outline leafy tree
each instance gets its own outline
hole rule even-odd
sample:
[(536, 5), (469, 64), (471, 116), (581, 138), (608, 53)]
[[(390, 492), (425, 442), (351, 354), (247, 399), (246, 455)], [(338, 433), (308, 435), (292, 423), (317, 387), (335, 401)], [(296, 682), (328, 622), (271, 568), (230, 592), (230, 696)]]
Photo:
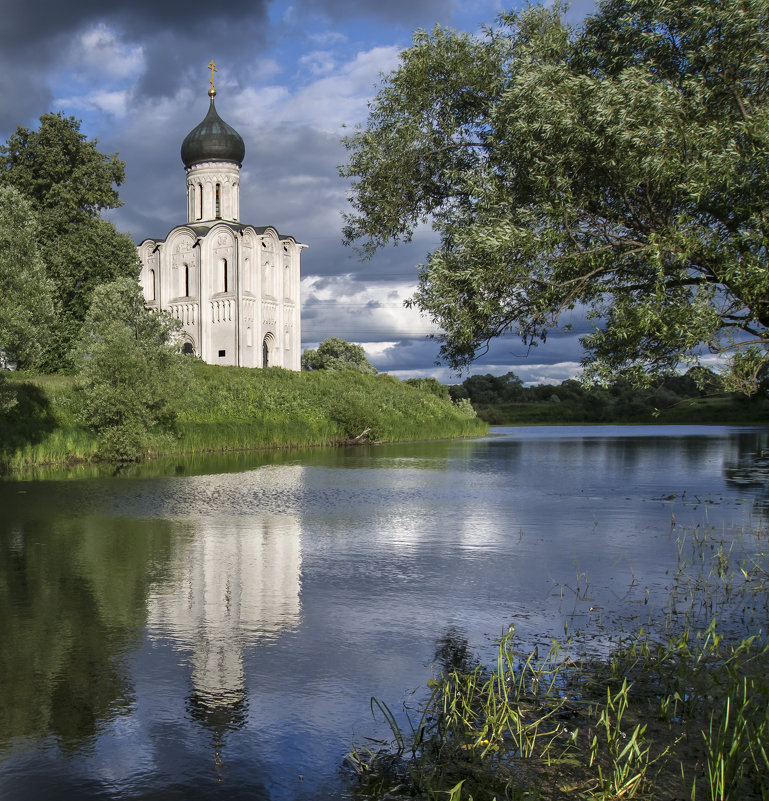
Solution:
[(462, 383), (472, 403), (491, 404), (509, 403), (521, 400), (524, 392), (522, 380), (511, 371), (503, 376), (494, 376), (490, 374), (481, 375), (477, 374), (469, 377)]
[(441, 399), (450, 400), (451, 398), (448, 387), (440, 383), (436, 378), (430, 377), (421, 377), (419, 378), (412, 378), (406, 379), (405, 383), (422, 391), (428, 392)]
[(186, 362), (181, 355), (178, 337), (179, 322), (165, 313), (153, 313), (146, 309), (140, 288), (134, 279), (123, 278), (95, 289), (92, 303), (73, 354), (78, 373), (78, 393), (81, 418), (100, 435), (104, 456), (133, 461), (141, 456), (148, 432), (155, 430), (166, 431), (172, 429), (174, 418), (171, 401), (178, 393)]
[(332, 337), (323, 341), (317, 349), (307, 349), (302, 355), (301, 363), (303, 370), (352, 370), (366, 374), (376, 374), (377, 371), (366, 358), (364, 350), (361, 346), (336, 337)]
[(461, 400), (470, 400), (468, 391), (463, 384), (457, 384), (455, 385), (449, 385), (448, 389), (451, 400), (456, 403)]
[[(704, 348), (717, 353), (755, 345), (764, 361), (769, 340), (769, 273), (767, 266), (769, 187), (769, 7), (764, 0), (605, 0), (579, 32), (564, 27), (560, 5), (503, 15), (479, 37), (437, 27), (431, 34), (419, 30), (371, 104), (367, 125), (345, 140), (349, 158), (341, 174), (354, 180), (344, 238), (370, 254), (386, 243), (408, 240), (418, 224), (430, 221), (442, 240), (422, 268), (414, 303), (443, 328), (441, 356), (454, 367), (466, 367), (493, 337), (514, 331), (530, 346), (544, 340), (568, 310), (585, 311), (598, 322), (596, 330), (583, 338), (587, 374), (604, 382), (621, 373), (637, 384), (672, 371), (682, 362), (695, 362)], [(755, 359), (741, 359), (734, 366), (755, 377)]]
[(113, 224), (98, 216), (102, 210), (118, 207), (121, 203), (116, 188), (124, 179), (124, 163), (115, 155), (107, 156), (97, 151), (97, 140), (88, 140), (80, 131), (79, 120), (59, 114), (48, 113), (41, 116), (38, 131), (19, 127), (4, 146), (0, 146), (0, 185), (14, 187), (28, 200), (39, 222), (39, 248), (48, 275), (53, 282), (57, 307), (55, 330), (46, 343), (46, 367), (53, 370), (61, 366), (86, 314), (95, 287), (123, 276), (137, 277), (139, 267), (134, 244), (128, 235), (118, 233)]
[(40, 362), (48, 336), (53, 310), (51, 282), (47, 278), (39, 247), (39, 226), (30, 205), (18, 191), (11, 187), (0, 186), (0, 352), (10, 361), (16, 362), (19, 367), (35, 367)]

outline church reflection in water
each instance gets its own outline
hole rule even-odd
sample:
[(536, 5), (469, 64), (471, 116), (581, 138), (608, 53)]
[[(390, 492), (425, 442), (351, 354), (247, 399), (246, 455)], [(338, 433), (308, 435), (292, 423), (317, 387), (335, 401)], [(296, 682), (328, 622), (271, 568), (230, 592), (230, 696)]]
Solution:
[(175, 648), (188, 654), (191, 688), (187, 701), (188, 714), (215, 735), (215, 744), (220, 745), (225, 731), (245, 726), (248, 704), (243, 652), (251, 646), (264, 645), (297, 627), (301, 616), (300, 590), (301, 550), (299, 521), (294, 515), (266, 515), (258, 517), (202, 520), (194, 525), (193, 532), (183, 548), (172, 559), (172, 578), (153, 588), (148, 599), (147, 632), (152, 639), (171, 640)]

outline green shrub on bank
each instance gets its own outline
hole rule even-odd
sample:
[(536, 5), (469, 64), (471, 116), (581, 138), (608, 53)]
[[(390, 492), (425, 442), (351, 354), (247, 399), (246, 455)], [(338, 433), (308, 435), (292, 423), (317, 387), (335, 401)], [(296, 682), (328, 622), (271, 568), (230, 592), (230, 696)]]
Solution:
[(270, 431), (281, 427), (294, 432), (299, 444), (358, 439), (369, 441), (443, 437), (482, 433), (486, 425), (465, 415), (446, 400), (385, 375), (367, 375), (353, 371), (314, 371), (298, 373), (277, 368), (254, 370), (243, 368), (221, 368), (197, 362), (176, 414), (181, 429), (226, 421), (263, 426), (267, 437)]
[[(483, 434), (487, 425), (445, 399), (386, 375), (366, 375), (350, 371), (291, 372), (277, 367), (260, 370), (209, 365), (191, 360), (174, 391), (170, 409), (176, 421), (176, 435), (172, 440), (166, 433), (150, 434), (144, 445), (147, 456), (335, 444), (344, 441), (368, 442), (439, 438)], [(97, 458), (99, 446), (97, 436), (78, 423), (78, 401), (73, 377), (27, 377), (17, 374), (4, 380), (9, 409), (0, 408), (0, 469), (9, 470), (35, 465), (87, 461)], [(26, 430), (20, 422), (17, 397), (35, 396), (39, 411)]]

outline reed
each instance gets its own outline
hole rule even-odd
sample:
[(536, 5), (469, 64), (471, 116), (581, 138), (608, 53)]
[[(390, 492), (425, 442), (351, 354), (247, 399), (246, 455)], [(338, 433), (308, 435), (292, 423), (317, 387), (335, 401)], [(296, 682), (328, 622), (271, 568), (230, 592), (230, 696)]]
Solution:
[(500, 640), (495, 666), (477, 665), (445, 670), (428, 682), (430, 693), (419, 709), (419, 722), (402, 731), (399, 717), (378, 701), (372, 704), (373, 711), (384, 711), (396, 747), (350, 751), (346, 762), (354, 776), (352, 795), (360, 798), (473, 800), (510, 799), (563, 799), (686, 798), (692, 801), (768, 801), (769, 792), (769, 558), (765, 532), (721, 534), (704, 526), (693, 531), (676, 531), (679, 548), (667, 607), (633, 636), (619, 641), (604, 658), (588, 657), (586, 643), (570, 636), (553, 642), (545, 654), (519, 646), (512, 628)]

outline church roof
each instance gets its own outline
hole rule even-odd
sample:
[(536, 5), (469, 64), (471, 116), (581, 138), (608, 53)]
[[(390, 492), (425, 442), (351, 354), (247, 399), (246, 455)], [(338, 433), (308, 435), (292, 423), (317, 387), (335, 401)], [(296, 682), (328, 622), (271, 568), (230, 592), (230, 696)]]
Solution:
[(234, 162), (241, 166), (245, 152), (245, 146), (243, 140), (236, 130), (221, 119), (216, 110), (214, 102), (213, 92), (210, 92), (211, 98), (209, 110), (205, 117), (185, 138), (181, 147), (181, 156), (184, 166), (188, 168), (197, 163), (208, 161), (223, 161)]
[(200, 223), (189, 223), (176, 226), (163, 238), (146, 238), (139, 244), (142, 245), (146, 242), (151, 242), (157, 245), (165, 244), (174, 232), (184, 229), (193, 233), (196, 237), (205, 238), (213, 228), (226, 227), (236, 233), (244, 232), (248, 229), (252, 229), (255, 234), (259, 235), (263, 235), (269, 230), (275, 231), (278, 240), (282, 242), (289, 241), (298, 242), (295, 237), (290, 235), (280, 234), (274, 226), (257, 226), (245, 223), (238, 223), (222, 220)]

